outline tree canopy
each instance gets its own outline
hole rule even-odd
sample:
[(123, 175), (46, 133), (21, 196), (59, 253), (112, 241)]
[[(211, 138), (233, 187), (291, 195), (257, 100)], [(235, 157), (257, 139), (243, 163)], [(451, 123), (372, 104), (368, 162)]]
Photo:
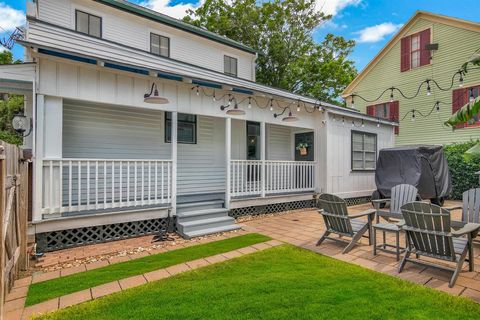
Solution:
[[(23, 109), (24, 103), (24, 97), (20, 95), (11, 95), (0, 92), (0, 139), (13, 144), (21, 144), (23, 139), (14, 131), (11, 125), (12, 120), (14, 113)], [(0, 54), (0, 65), (5, 64), (9, 64), (20, 63), (20, 60), (14, 60), (12, 53), (9, 51), (2, 51)]]
[(240, 42), (258, 51), (256, 74), (256, 80), (261, 83), (272, 86), (281, 88), (325, 101), (335, 102), (343, 90), (353, 79), (357, 72), (353, 62), (348, 57), (354, 46), (354, 40), (347, 40), (342, 37), (329, 34), (320, 42), (316, 42), (313, 37), (314, 31), (332, 17), (315, 9), (315, 0), (276, 0), (259, 3), (255, 0), (235, 0), (228, 2), (220, 0), (206, 0), (204, 4), (195, 10), (190, 10), (188, 16), (184, 18), (185, 21)]

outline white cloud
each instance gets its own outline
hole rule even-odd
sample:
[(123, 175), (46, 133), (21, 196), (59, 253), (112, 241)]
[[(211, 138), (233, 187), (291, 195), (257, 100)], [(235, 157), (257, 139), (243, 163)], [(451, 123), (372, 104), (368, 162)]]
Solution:
[(323, 13), (334, 16), (348, 6), (357, 6), (363, 1), (361, 0), (317, 0), (316, 3), (317, 10), (321, 10)]
[(7, 32), (12, 31), (18, 26), (22, 26), (25, 22), (25, 14), (23, 11), (12, 8), (0, 1), (0, 32)]
[(358, 35), (357, 42), (362, 43), (374, 43), (383, 40), (386, 36), (394, 33), (400, 29), (404, 24), (396, 24), (389, 22), (384, 23), (368, 27), (353, 33)]
[(203, 4), (204, 0), (201, 0), (194, 3), (179, 3), (174, 5), (170, 5), (171, 0), (147, 0), (149, 1), (142, 2), (141, 5), (161, 13), (175, 18), (180, 19), (187, 15), (187, 10), (191, 9), (195, 9), (199, 7), (199, 6)]

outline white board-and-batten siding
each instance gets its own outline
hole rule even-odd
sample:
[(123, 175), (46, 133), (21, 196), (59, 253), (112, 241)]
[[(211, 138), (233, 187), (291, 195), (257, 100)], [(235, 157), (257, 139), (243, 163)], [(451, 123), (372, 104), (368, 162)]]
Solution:
[(351, 147), (352, 131), (359, 131), (377, 134), (377, 157), (380, 150), (384, 148), (389, 148), (394, 146), (394, 134), (393, 127), (384, 125), (377, 127), (375, 122), (365, 122), (364, 127), (361, 127), (360, 122), (356, 121), (356, 126), (352, 127), (352, 119), (345, 117), (345, 125), (337, 118), (333, 121), (334, 116), (329, 115), (327, 125), (327, 157), (322, 157), (326, 162), (321, 165), (326, 174), (326, 192), (335, 194), (344, 198), (368, 196), (376, 189), (375, 184), (375, 171), (353, 171), (351, 165)]
[[(136, 159), (169, 160), (171, 156), (171, 144), (165, 142), (165, 120), (163, 111), (127, 108), (115, 106), (95, 105), (74, 101), (66, 101), (64, 105), (63, 128), (63, 158), (120, 159)], [(177, 186), (179, 195), (198, 193), (211, 193), (224, 192), (225, 188), (224, 120), (211, 117), (197, 116), (197, 144), (178, 144), (178, 153)]]
[(118, 10), (92, 1), (78, 0), (40, 0), (38, 6), (38, 19), (66, 28), (75, 30), (75, 10), (80, 10), (98, 16), (102, 18), (102, 38), (131, 47), (150, 52), (150, 32), (170, 38), (170, 58), (224, 73), (224, 54), (238, 59), (238, 77), (249, 80), (255, 81), (255, 55), (175, 28)]

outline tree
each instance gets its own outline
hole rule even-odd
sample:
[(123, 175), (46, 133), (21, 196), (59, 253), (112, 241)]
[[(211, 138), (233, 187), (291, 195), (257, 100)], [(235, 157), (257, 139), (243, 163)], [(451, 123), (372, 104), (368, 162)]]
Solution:
[[(24, 103), (24, 97), (20, 95), (13, 95), (5, 94), (0, 92), (0, 140), (4, 140), (6, 142), (14, 144), (22, 144), (23, 138), (14, 131), (11, 124), (14, 113), (19, 111), (23, 109)], [(9, 51), (2, 51), (0, 54), (0, 65), (7, 64), (14, 64), (22, 62), (19, 60), (14, 61), (12, 53)]]
[(204, 4), (195, 10), (190, 10), (184, 20), (197, 26), (204, 28), (242, 43), (258, 51), (256, 78), (258, 82), (320, 99), (325, 101), (338, 102), (338, 96), (356, 75), (356, 70), (352, 61), (347, 59), (354, 46), (354, 41), (328, 34), (321, 43), (316, 43), (313, 38), (313, 33), (317, 28), (331, 17), (320, 12), (315, 9), (315, 0), (274, 0), (258, 4), (256, 0), (234, 0), (230, 2), (219, 0), (206, 0)]

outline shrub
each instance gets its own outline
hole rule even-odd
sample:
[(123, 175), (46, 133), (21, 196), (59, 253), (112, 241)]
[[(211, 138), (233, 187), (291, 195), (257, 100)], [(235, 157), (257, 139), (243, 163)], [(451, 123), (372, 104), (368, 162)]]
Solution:
[(469, 189), (474, 188), (479, 186), (479, 177), (474, 173), (480, 170), (480, 156), (477, 155), (467, 159), (464, 155), (466, 151), (475, 145), (479, 141), (470, 141), (470, 142), (450, 144), (444, 147), (446, 157), (451, 173), (453, 190), (450, 196), (451, 199), (461, 199), (463, 192)]

